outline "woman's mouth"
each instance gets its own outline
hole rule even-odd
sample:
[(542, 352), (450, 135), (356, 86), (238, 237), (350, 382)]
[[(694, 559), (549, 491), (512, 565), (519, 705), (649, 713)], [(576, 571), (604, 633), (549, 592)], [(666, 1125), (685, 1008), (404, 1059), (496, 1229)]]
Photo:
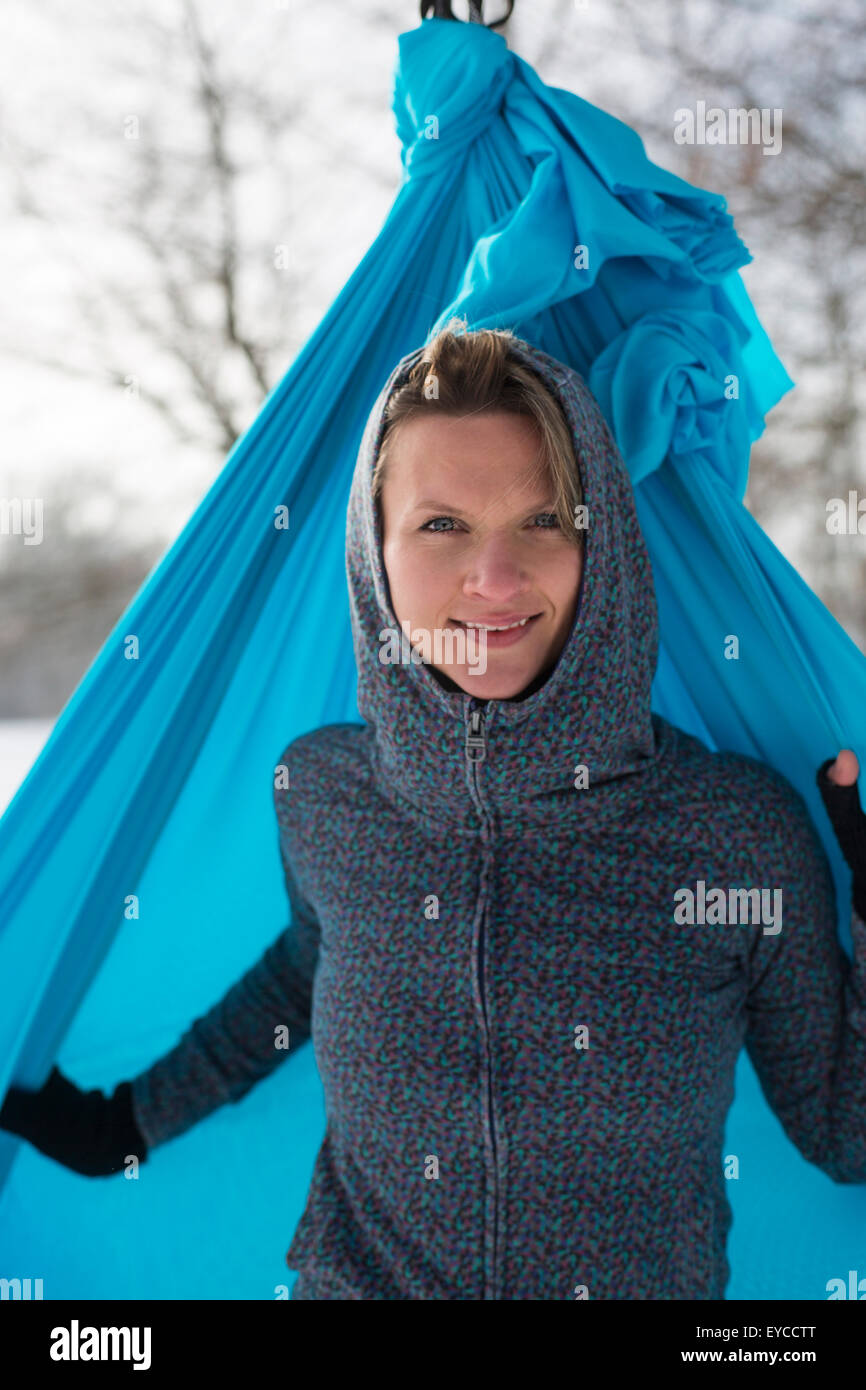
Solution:
[(511, 646), (523, 639), (544, 614), (536, 613), (527, 615), (507, 615), (497, 620), (489, 619), (484, 621), (480, 619), (466, 620), (455, 618), (449, 619), (453, 624), (471, 634), (478, 645), (485, 644), (488, 650)]

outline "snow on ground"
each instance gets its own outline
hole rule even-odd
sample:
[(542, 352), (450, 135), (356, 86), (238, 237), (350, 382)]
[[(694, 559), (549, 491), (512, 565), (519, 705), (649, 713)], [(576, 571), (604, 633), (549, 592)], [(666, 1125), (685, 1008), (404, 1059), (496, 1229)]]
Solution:
[(13, 720), (0, 720), (0, 815), (6, 809), (44, 745), (54, 725), (54, 721), (49, 719), (17, 719)]

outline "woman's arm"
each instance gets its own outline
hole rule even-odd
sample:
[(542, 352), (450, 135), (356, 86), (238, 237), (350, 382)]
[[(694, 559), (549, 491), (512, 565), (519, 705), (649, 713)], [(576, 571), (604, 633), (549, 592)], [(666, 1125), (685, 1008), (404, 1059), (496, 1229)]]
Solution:
[(849, 857), (851, 845), (863, 844), (864, 817), (853, 785), (840, 800), (827, 783), (828, 762), (819, 769), (818, 782), (838, 839), (855, 876), (851, 925), (853, 961), (839, 947), (836, 932), (836, 894), (826, 854), (801, 797), (786, 821), (789, 837), (776, 885), (783, 890), (782, 930), (776, 935), (759, 935), (751, 948), (746, 1045), (766, 1098), (799, 1151), (837, 1182), (866, 1182), (866, 919), (861, 916), (864, 884), (858, 861)]
[(26, 1139), (49, 1158), (90, 1177), (107, 1176), (123, 1169), (131, 1155), (145, 1163), (150, 1148), (180, 1134), (227, 1101), (236, 1101), (309, 1037), (312, 984), (318, 953), (318, 928), (315, 916), (290, 884), (293, 920), (260, 959), (206, 1015), (196, 1020), (174, 1048), (130, 1082), (120, 1082), (110, 1098), (98, 1090), (83, 1091), (54, 1067), (44, 1085), (36, 1091), (11, 1086), (0, 1109), (0, 1127)]
[(223, 1104), (237, 1101), (309, 1038), (312, 990), (319, 949), (319, 926), (312, 908), (301, 896), (284, 856), (283, 860), (292, 919), (257, 962), (207, 1014), (195, 1020), (176, 1046), (131, 1081), (133, 1110), (138, 1127), (151, 1148), (181, 1134)]

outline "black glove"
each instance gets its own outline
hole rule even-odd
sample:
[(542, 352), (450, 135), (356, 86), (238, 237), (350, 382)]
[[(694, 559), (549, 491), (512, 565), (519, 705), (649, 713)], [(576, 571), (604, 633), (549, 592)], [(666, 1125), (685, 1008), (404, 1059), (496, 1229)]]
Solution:
[(98, 1090), (82, 1091), (65, 1077), (55, 1065), (41, 1089), (36, 1092), (11, 1086), (0, 1111), (0, 1127), (26, 1139), (43, 1153), (71, 1169), (86, 1176), (105, 1176), (121, 1170), (127, 1155), (135, 1154), (141, 1163), (147, 1159), (147, 1145), (137, 1126), (132, 1109), (131, 1082), (119, 1083), (110, 1099)]
[(866, 923), (866, 815), (861, 808), (856, 781), (846, 786), (834, 783), (827, 776), (827, 770), (837, 759), (829, 757), (818, 770), (816, 780), (825, 807), (844, 857), (853, 874), (852, 895), (854, 908), (861, 919)]

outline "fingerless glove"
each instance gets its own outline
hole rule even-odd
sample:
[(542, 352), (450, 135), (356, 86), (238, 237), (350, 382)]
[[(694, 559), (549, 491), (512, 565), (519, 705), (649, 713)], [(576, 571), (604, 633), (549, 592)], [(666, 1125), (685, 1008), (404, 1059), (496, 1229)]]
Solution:
[(90, 1177), (110, 1175), (123, 1169), (127, 1155), (133, 1154), (143, 1163), (147, 1157), (147, 1146), (133, 1115), (130, 1081), (119, 1083), (110, 1099), (99, 1090), (82, 1091), (65, 1077), (55, 1065), (41, 1090), (35, 1091), (11, 1086), (0, 1112), (0, 1127), (26, 1139), (43, 1153), (76, 1172)]
[(856, 781), (846, 787), (835, 783), (827, 777), (827, 771), (836, 758), (828, 758), (817, 771), (817, 782), (822, 799), (844, 857), (853, 874), (852, 895), (854, 908), (861, 920), (866, 921), (866, 815), (861, 808)]

